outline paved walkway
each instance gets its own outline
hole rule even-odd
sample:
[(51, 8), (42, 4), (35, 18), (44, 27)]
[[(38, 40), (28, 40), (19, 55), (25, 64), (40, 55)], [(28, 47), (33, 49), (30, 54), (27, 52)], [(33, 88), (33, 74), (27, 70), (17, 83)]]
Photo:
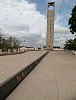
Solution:
[(8, 96), (6, 100), (76, 100), (76, 56), (72, 55), (71, 54), (60, 51), (61, 52), (54, 51), (53, 52), (49, 52), (47, 56), (43, 59), (33, 71), (28, 75), (14, 91)]
[(0, 83), (4, 82), (4, 81), (16, 73), (20, 70), (25, 67), (29, 64), (31, 63), (39, 57), (47, 51), (30, 51), (22, 54), (10, 55), (4, 56), (0, 56)]

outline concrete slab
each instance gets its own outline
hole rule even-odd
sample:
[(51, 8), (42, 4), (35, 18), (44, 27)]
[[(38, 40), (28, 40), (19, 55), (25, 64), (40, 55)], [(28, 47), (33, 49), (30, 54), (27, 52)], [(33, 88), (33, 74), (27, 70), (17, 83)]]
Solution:
[(10, 55), (4, 56), (0, 56), (0, 83), (1, 83), (10, 77), (14, 74), (18, 72), (20, 70), (25, 67), (29, 64), (31, 63), (39, 57), (47, 51), (30, 51), (22, 54)]
[(6, 100), (76, 100), (76, 56), (73, 55), (69, 53), (61, 51), (52, 51), (54, 52), (49, 52), (49, 53), (39, 64), (23, 81), (22, 82), (7, 98)]

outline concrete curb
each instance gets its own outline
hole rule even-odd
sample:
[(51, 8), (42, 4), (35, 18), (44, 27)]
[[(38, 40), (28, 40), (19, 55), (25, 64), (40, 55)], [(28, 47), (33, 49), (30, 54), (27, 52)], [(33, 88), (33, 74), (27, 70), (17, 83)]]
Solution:
[(9, 53), (5, 54), (0, 54), (0, 56), (4, 56), (13, 55), (20, 54), (28, 52), (29, 51), (25, 51), (25, 52), (16, 53), (12, 53), (8, 54)]
[(21, 70), (17, 73), (2, 83), (0, 85), (0, 100), (4, 100), (17, 86), (29, 73), (33, 70), (42, 59), (46, 56), (48, 52), (47, 52), (44, 54), (32, 63), (25, 67), (25, 68)]

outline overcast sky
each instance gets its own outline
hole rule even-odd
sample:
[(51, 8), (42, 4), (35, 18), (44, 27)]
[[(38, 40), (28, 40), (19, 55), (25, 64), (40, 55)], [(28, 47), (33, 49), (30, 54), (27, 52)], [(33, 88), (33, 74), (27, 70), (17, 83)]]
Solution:
[(34, 46), (38, 47), (42, 46), (46, 44), (46, 29), (47, 23), (46, 10), (47, 12), (46, 5), (47, 7), (47, 2), (55, 1), (55, 17), (54, 34), (54, 46), (60, 46), (62, 47), (67, 39), (74, 38), (74, 35), (71, 34), (69, 28), (68, 23), (68, 19), (72, 16), (70, 15), (72, 10), (72, 9), (75, 5), (76, 4), (76, 0), (0, 0), (0, 31), (1, 31), (7, 35), (14, 36), (22, 40), (22, 45), (27, 46)]

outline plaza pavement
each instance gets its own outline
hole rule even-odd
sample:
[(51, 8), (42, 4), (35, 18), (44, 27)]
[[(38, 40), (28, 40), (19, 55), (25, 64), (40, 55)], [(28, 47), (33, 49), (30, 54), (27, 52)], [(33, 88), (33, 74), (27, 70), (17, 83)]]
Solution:
[(6, 100), (76, 100), (76, 56), (72, 55), (72, 54), (61, 51), (52, 51), (54, 52), (49, 52), (47, 56), (42, 60), (30, 74), (26, 77), (12, 93), (8, 96)]
[(13, 55), (0, 56), (0, 83), (4, 82), (5, 80), (9, 78), (13, 75), (15, 74), (23, 68), (30, 64), (31, 63), (45, 53), (47, 51), (30, 51), (25, 53)]

